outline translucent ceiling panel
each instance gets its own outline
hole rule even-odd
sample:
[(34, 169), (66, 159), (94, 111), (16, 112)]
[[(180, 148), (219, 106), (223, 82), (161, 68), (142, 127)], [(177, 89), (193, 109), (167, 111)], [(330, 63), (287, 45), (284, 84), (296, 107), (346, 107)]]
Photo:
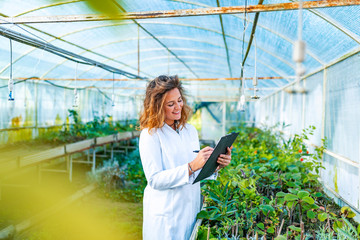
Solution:
[[(10, 57), (11, 53), (10, 48), (10, 40), (4, 37), (0, 37), (0, 77), (4, 77), (8, 78), (9, 77)], [(26, 52), (30, 52), (33, 48), (23, 44), (18, 43), (14, 41), (12, 41), (12, 51), (13, 71), (13, 75), (19, 76), (23, 76), (22, 72), (21, 71), (21, 66), (17, 64), (17, 61), (23, 57), (25, 51)]]
[(122, 38), (126, 39), (127, 38), (132, 38), (137, 37), (137, 27), (134, 25), (130, 25), (122, 23), (115, 23), (108, 21), (110, 22), (103, 22), (103, 24), (91, 25), (93, 24), (88, 24), (86, 28), (79, 29), (78, 31), (71, 31), (64, 35), (63, 39), (79, 45), (84, 46), (89, 49), (95, 48), (102, 44), (105, 44), (113, 42), (118, 41)]
[[(87, 5), (85, 1), (74, 1), (72, 2), (71, 0), (65, 1), (39, 0), (35, 0), (37, 1), (30, 1), (35, 3), (39, 6), (38, 7), (34, 7), (31, 9), (26, 10), (28, 11), (23, 11), (18, 15), (27, 16), (46, 16), (63, 15), (67, 15), (90, 14), (94, 14), (95, 12)], [(17, 1), (23, 3), (23, 1), (15, 0)]]
[[(303, 34), (305, 42), (306, 41), (308, 50), (312, 52), (317, 56), (323, 61), (327, 63), (341, 56), (350, 49), (353, 49), (358, 44), (328, 22), (308, 11), (304, 11), (304, 30)], [(337, 9), (341, 12), (341, 7)], [(331, 51), (328, 50), (331, 49)]]
[(37, 8), (49, 1), (46, 1), (36, 1), (24, 1), (26, 2), (19, 0), (12, 0), (10, 1), (0, 1), (0, 5), (1, 13), (5, 14), (9, 16), (15, 16), (23, 12), (31, 10), (35, 8)]
[(360, 6), (350, 6), (345, 8), (343, 7), (333, 8), (319, 9), (316, 11), (328, 19), (333, 23), (342, 27), (344, 31), (349, 31), (350, 34), (355, 34), (351, 36), (354, 36), (358, 41), (360, 38), (360, 27), (358, 19), (360, 19)]
[[(138, 1), (127, 0), (125, 1), (121, 1), (124, 3), (123, 6), (126, 10), (127, 11), (150, 11), (167, 10), (182, 9), (199, 8), (202, 6), (213, 5), (213, 7), (216, 7), (216, 1), (210, 0), (203, 0), (191, 1), (198, 5), (189, 4), (189, 1), (177, 0), (158, 0), (146, 1), (142, 2)], [(196, 6), (199, 5), (201, 6)]]
[(83, 71), (88, 68), (88, 65), (80, 64), (76, 64), (78, 63), (71, 61), (62, 59), (56, 64), (55, 64), (45, 72), (42, 76), (44, 78), (68, 78), (73, 79), (76, 77), (76, 73), (77, 71), (77, 76)]
[[(285, 11), (281, 12), (275, 12), (261, 13), (259, 19), (259, 28), (257, 28), (256, 36), (260, 46), (269, 51), (274, 53), (289, 64), (293, 64), (292, 58), (293, 44), (297, 37), (297, 11)], [(304, 31), (303, 35), (307, 45), (306, 53), (307, 53), (304, 63), (307, 71), (312, 71), (321, 66), (322, 59), (318, 51), (314, 53), (313, 44), (309, 39), (308, 35), (312, 32), (320, 31), (322, 29), (317, 27), (309, 32), (308, 29), (313, 27), (314, 23), (312, 15), (306, 14), (308, 15), (304, 15)]]
[[(13, 65), (13, 76), (16, 77), (26, 78), (31, 77), (36, 77), (40, 78), (50, 69), (59, 62), (63, 60), (63, 58), (47, 52), (39, 50), (40, 49), (35, 49), (34, 51), (28, 54), (23, 56), (16, 61)], [(9, 67), (4, 73), (8, 71)]]
[[(245, 1), (231, 0), (220, 0), (219, 3), (220, 1), (220, 5), (221, 7), (236, 6), (245, 6)], [(251, 5), (257, 5), (259, 1), (257, 0), (247, 0), (246, 2), (248, 6)], [(275, 0), (271, 1), (274, 2), (274, 1)]]

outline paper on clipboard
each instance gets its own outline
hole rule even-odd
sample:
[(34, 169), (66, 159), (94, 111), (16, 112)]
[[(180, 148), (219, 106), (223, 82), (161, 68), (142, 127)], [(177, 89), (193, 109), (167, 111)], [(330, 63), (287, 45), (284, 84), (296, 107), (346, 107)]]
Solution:
[(220, 154), (225, 154), (227, 151), (227, 147), (231, 147), (231, 146), (235, 140), (239, 133), (234, 132), (220, 138), (220, 140), (215, 147), (214, 150), (209, 158), (194, 181), (193, 184), (210, 176), (214, 173), (218, 165), (217, 160)]

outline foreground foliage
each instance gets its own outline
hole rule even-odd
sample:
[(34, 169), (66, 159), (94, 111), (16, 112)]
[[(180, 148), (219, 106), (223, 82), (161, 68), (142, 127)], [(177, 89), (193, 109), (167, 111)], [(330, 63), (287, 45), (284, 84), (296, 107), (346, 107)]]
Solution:
[[(198, 214), (198, 218), (203, 219), (203, 224), (198, 231), (198, 239), (261, 239), (287, 239), (358, 239), (359, 231), (347, 220), (356, 216), (348, 206), (340, 209), (323, 193), (321, 185), (318, 180), (320, 171), (322, 154), (324, 147), (316, 148), (311, 152), (304, 143), (308, 135), (313, 133), (314, 127), (303, 130), (302, 134), (286, 139), (279, 133), (277, 133), (270, 128), (266, 129), (240, 127), (232, 130), (240, 132), (239, 136), (234, 144), (231, 166), (222, 170), (217, 181), (207, 181), (202, 188), (205, 199), (206, 208)], [(327, 234), (328, 238), (323, 238)]]

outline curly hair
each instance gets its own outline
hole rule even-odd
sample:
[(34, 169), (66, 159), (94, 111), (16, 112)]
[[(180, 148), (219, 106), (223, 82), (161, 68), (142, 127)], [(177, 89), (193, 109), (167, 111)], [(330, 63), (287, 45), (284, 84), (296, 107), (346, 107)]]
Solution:
[(148, 128), (149, 134), (151, 129), (156, 128), (160, 128), (164, 125), (165, 117), (164, 103), (168, 92), (176, 87), (178, 89), (181, 95), (183, 102), (183, 106), (181, 112), (181, 117), (178, 121), (178, 126), (182, 128), (184, 127), (191, 113), (191, 108), (187, 104), (184, 94), (184, 90), (180, 81), (177, 76), (170, 76), (162, 75), (157, 77), (153, 80), (149, 82), (146, 88), (146, 93), (143, 105), (143, 110), (140, 116), (139, 123), (140, 121), (140, 129)]

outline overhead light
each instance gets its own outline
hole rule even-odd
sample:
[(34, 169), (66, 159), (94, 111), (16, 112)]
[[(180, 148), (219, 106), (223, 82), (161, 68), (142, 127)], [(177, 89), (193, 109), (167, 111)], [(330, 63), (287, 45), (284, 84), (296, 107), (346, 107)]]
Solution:
[(302, 0), (299, 0), (298, 24), (298, 40), (294, 43), (293, 54), (293, 60), (296, 64), (296, 70), (295, 68), (296, 76), (296, 81), (294, 85), (285, 89), (284, 90), (289, 93), (293, 94), (298, 93), (303, 94), (307, 93), (307, 90), (300, 84), (301, 78), (301, 76), (305, 75), (306, 70), (303, 64), (304, 60), (305, 60), (306, 50), (306, 44), (302, 39), (302, 26), (303, 22), (302, 15)]
[(239, 99), (238, 106), (237, 105), (237, 110), (241, 112), (245, 112), (246, 99), (244, 94), (242, 94)]

